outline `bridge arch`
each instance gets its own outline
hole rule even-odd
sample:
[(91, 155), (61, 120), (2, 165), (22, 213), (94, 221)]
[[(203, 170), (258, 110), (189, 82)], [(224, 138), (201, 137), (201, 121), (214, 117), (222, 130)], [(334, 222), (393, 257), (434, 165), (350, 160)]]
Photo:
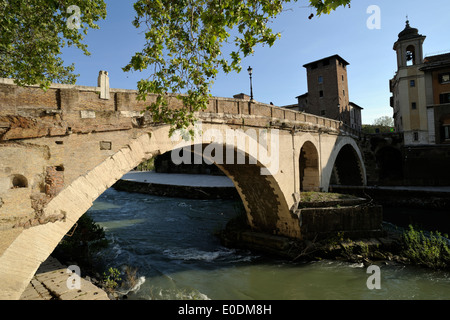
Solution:
[(378, 172), (379, 180), (385, 183), (401, 180), (403, 177), (403, 158), (402, 153), (399, 149), (392, 146), (384, 146), (376, 151), (375, 156), (378, 168)]
[(367, 185), (366, 171), (362, 154), (355, 140), (347, 136), (340, 136), (338, 139), (328, 159), (328, 161), (323, 171), (322, 180), (323, 189), (328, 191), (330, 184), (355, 185), (363, 186)]
[[(109, 157), (85, 174), (80, 176), (58, 193), (47, 205), (44, 210), (44, 216), (63, 216), (63, 220), (35, 226), (24, 230), (6, 250), (0, 258), (0, 282), (6, 285), (2, 289), (2, 296), (11, 299), (18, 299), (41, 263), (46, 260), (61, 240), (72, 228), (77, 221), (92, 205), (94, 201), (124, 175), (143, 161), (151, 158), (155, 155), (169, 151), (180, 145), (168, 139), (168, 127), (161, 127), (150, 132), (142, 134), (113, 155)], [(262, 169), (270, 170), (257, 160), (258, 154), (254, 151), (244, 152), (247, 164), (237, 164), (238, 152), (235, 152), (234, 164), (222, 163), (217, 165), (234, 183), (246, 209), (248, 220), (254, 230), (274, 234), (279, 234), (292, 237), (300, 237), (300, 230), (297, 217), (291, 213), (286, 199), (275, 174), (261, 174)], [(223, 147), (226, 143), (217, 143), (216, 147)], [(212, 136), (210, 146), (214, 146), (214, 140)], [(188, 141), (186, 145), (193, 143)]]
[(308, 140), (302, 146), (300, 150), (299, 163), (300, 185), (300, 191), (319, 191), (320, 187), (320, 179), (319, 152), (314, 143)]

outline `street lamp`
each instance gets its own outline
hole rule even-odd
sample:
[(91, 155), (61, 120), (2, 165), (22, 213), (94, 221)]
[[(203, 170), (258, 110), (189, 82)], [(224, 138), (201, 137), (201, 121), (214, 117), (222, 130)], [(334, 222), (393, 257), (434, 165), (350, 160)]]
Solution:
[(341, 116), (342, 115), (341, 112), (341, 108), (340, 104), (337, 105), (338, 111), (338, 121), (342, 121)]
[(247, 70), (250, 77), (250, 101), (253, 101), (253, 96), (252, 81), (252, 73), (253, 69), (249, 66), (249, 68)]

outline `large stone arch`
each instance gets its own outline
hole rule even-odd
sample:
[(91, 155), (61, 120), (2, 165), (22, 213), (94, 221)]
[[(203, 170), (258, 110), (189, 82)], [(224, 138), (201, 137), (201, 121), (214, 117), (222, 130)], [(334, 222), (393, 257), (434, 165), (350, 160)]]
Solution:
[[(359, 176), (357, 183), (357, 185), (367, 185), (366, 171), (362, 154), (355, 140), (347, 136), (340, 136), (337, 140), (325, 166), (322, 172), (322, 184), (324, 191), (329, 189), (331, 179), (333, 174), (337, 174), (339, 178), (339, 173), (340, 172), (336, 172), (336, 165), (340, 158), (337, 158), (344, 153), (350, 157), (351, 161), (346, 163), (345, 168), (346, 172), (341, 172), (340, 177), (352, 178)], [(349, 176), (345, 175), (349, 174)]]
[[(78, 220), (92, 205), (94, 201), (124, 175), (143, 161), (152, 157), (157, 154), (172, 150), (178, 143), (168, 138), (168, 126), (163, 126), (148, 133), (144, 133), (132, 141), (113, 155), (107, 158), (93, 169), (77, 178), (57, 194), (44, 209), (44, 216), (62, 215), (64, 219), (51, 223), (44, 224), (25, 229), (6, 250), (0, 258), (0, 280), (2, 287), (0, 298), (5, 299), (18, 299), (42, 262), (46, 260), (60, 241), (71, 229)], [(300, 230), (297, 217), (290, 212), (285, 196), (280, 187), (276, 175), (267, 174), (271, 168), (266, 168), (259, 162), (244, 165), (222, 164), (218, 165), (233, 181), (245, 205), (249, 221), (254, 230), (293, 237), (300, 237)], [(257, 154), (250, 152), (245, 155), (247, 159), (257, 159)], [(261, 175), (261, 169), (268, 169), (265, 175)]]

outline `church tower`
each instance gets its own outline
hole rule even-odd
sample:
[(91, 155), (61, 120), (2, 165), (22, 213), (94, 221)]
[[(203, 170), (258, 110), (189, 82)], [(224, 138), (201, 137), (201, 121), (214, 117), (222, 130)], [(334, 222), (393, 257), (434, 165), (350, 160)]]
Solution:
[(391, 106), (394, 110), (394, 115), (395, 125), (397, 132), (403, 132), (404, 136), (405, 145), (429, 144), (427, 113), (426, 86), (425, 74), (421, 69), (424, 65), (423, 43), (426, 37), (420, 34), (416, 28), (412, 28), (407, 19), (405, 29), (398, 34), (398, 40), (394, 43), (393, 50), (395, 50), (397, 55), (397, 71), (395, 76), (390, 82), (390, 90), (392, 94), (391, 102)]

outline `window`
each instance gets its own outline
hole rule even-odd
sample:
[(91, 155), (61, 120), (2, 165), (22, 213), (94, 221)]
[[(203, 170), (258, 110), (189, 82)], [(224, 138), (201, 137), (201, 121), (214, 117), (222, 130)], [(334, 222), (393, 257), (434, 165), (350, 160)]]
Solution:
[(418, 141), (419, 139), (419, 133), (418, 132), (414, 132), (414, 141)]
[(320, 90), (319, 95), (321, 97), (325, 96), (324, 95), (323, 90)]
[(321, 84), (323, 83), (323, 76), (319, 76), (318, 79), (318, 83)]
[(442, 73), (444, 74), (439, 74), (439, 81), (441, 84), (450, 83), (450, 73)]
[(413, 110), (417, 109), (417, 107), (416, 102), (412, 102), (412, 105), (411, 106)]
[(344, 81), (344, 76), (342, 74), (342, 81)]
[(450, 125), (445, 125), (444, 128), (444, 139), (450, 141)]
[(343, 96), (345, 96), (345, 90), (343, 90)]
[(320, 114), (322, 115), (320, 116), (325, 116), (326, 115), (326, 111), (325, 110), (321, 110)]
[(443, 104), (450, 103), (450, 93), (443, 93), (445, 94), (440, 94), (440, 104)]
[(415, 87), (415, 80), (410, 80), (410, 87)]

